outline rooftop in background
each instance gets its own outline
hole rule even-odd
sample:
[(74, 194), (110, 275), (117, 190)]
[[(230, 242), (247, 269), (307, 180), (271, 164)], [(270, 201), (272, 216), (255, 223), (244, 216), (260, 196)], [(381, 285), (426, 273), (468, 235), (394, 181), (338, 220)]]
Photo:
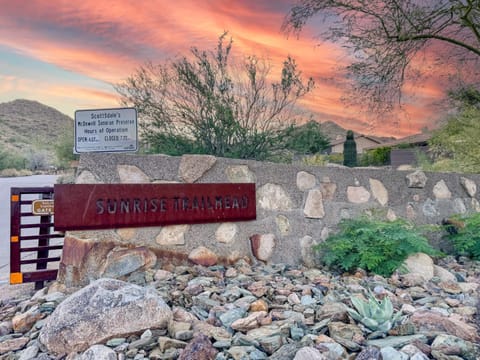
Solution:
[(371, 150), (376, 148), (385, 147), (393, 147), (405, 144), (412, 145), (425, 145), (432, 136), (432, 133), (421, 133), (417, 134), (398, 139), (381, 143), (364, 148), (364, 150)]

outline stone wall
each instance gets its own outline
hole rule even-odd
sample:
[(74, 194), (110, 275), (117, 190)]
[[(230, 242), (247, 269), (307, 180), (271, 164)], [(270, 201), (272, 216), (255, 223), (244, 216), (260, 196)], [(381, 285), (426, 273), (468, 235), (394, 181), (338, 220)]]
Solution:
[(90, 154), (81, 156), (76, 183), (163, 183), (167, 182), (188, 183), (254, 182), (256, 186), (257, 220), (244, 222), (140, 228), (116, 229), (101, 231), (75, 231), (67, 234), (59, 279), (73, 284), (104, 276), (121, 277), (140, 269), (157, 266), (168, 261), (190, 262), (207, 265), (224, 262), (233, 262), (241, 258), (277, 263), (313, 265), (311, 246), (324, 239), (335, 230), (340, 219), (357, 217), (367, 211), (380, 210), (388, 219), (405, 218), (419, 224), (436, 223), (453, 214), (480, 211), (476, 185), (480, 180), (480, 175), (466, 175), (450, 173), (424, 173), (420, 171), (396, 171), (391, 169), (328, 167), (280, 164), (195, 155), (179, 157), (172, 157), (160, 155)]

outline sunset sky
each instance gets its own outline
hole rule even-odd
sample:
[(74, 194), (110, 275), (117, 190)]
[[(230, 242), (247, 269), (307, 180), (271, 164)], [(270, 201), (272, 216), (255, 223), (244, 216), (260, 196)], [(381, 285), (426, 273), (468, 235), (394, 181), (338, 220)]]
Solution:
[[(0, 103), (20, 98), (35, 100), (55, 108), (73, 118), (74, 110), (119, 107), (119, 99), (112, 86), (132, 74), (137, 67), (148, 61), (159, 63), (188, 53), (191, 46), (207, 49), (213, 49), (220, 34), (227, 30), (234, 41), (233, 50), (236, 57), (253, 54), (270, 59), (274, 69), (280, 70), (282, 61), (289, 55), (295, 58), (305, 76), (312, 76), (316, 82), (315, 91), (300, 104), (311, 111), (318, 122), (333, 121), (344, 127), (366, 134), (401, 137), (419, 132), (423, 127), (433, 125), (442, 114), (434, 111), (434, 104), (444, 95), (435, 78), (411, 95), (411, 99), (406, 107), (408, 112), (376, 121), (358, 113), (358, 109), (346, 108), (340, 101), (342, 80), (337, 69), (339, 65), (347, 63), (349, 57), (339, 45), (319, 41), (318, 36), (322, 25), (319, 20), (310, 22), (299, 38), (286, 36), (279, 28), (294, 0), (246, 0), (238, 1), (216, 0), (88, 0), (78, 1), (56, 0), (0, 0)], [(421, 62), (417, 66), (427, 66)]]

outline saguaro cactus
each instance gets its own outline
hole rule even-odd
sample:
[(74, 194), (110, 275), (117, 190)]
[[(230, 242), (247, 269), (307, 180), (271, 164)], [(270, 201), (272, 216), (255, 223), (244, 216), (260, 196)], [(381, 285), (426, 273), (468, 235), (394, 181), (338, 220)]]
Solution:
[(344, 160), (343, 164), (346, 166), (353, 167), (357, 166), (357, 156), (356, 143), (354, 139), (354, 135), (353, 131), (349, 130), (348, 129), (346, 137), (346, 140), (344, 144)]

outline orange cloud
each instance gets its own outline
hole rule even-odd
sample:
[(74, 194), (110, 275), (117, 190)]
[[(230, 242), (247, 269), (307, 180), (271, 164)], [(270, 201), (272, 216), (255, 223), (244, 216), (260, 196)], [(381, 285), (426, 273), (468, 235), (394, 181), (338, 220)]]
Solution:
[[(79, 2), (31, 0), (27, 2), (4, 1), (0, 15), (0, 45), (18, 53), (52, 64), (60, 68), (111, 84), (119, 82), (133, 73), (134, 69), (146, 61), (161, 62), (180, 54), (186, 54), (192, 45), (202, 49), (213, 49), (220, 34), (227, 29), (234, 40), (234, 53), (239, 59), (244, 54), (255, 54), (270, 59), (273, 66), (271, 78), (278, 78), (283, 60), (289, 55), (296, 59), (299, 67), (305, 77), (313, 77), (317, 84), (313, 93), (301, 101), (300, 105), (315, 113), (318, 121), (332, 120), (355, 131), (402, 136), (417, 132), (435, 117), (435, 110), (429, 105), (443, 96), (443, 90), (438, 80), (427, 81), (421, 89), (406, 88), (408, 117), (401, 113), (380, 122), (375, 122), (357, 109), (345, 107), (340, 101), (343, 92), (344, 80), (337, 68), (348, 60), (348, 56), (339, 45), (326, 42), (320, 43), (312, 35), (311, 28), (307, 28), (300, 38), (288, 37), (279, 30), (285, 15), (291, 5), (288, 0), (268, 1), (247, 0), (241, 1), (207, 0), (203, 1), (185, 0), (168, 1), (164, 0), (150, 1), (127, 0), (109, 1), (87, 0)], [(57, 79), (52, 79), (52, 84), (25, 88), (33, 83), (15, 76), (4, 80), (0, 86), (0, 93), (14, 92), (36, 96), (38, 100), (47, 99), (58, 104), (62, 103), (74, 108), (99, 106), (104, 107), (118, 104), (114, 91), (110, 92), (101, 89), (88, 89), (77, 84), (67, 85)], [(432, 73), (437, 80), (434, 66), (435, 57), (427, 51), (424, 57), (413, 62), (414, 68)]]

